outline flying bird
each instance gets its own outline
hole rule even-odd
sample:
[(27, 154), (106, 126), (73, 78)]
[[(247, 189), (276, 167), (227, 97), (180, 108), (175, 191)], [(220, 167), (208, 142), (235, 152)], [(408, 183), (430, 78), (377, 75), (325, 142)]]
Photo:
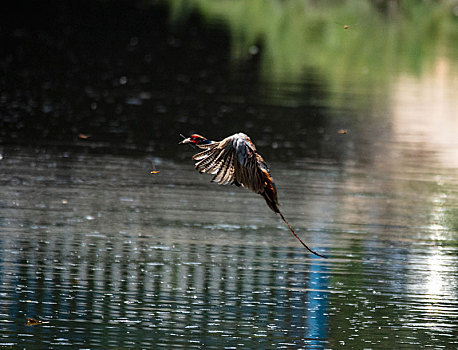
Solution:
[(233, 184), (250, 190), (262, 196), (271, 210), (275, 213), (278, 213), (293, 234), (307, 250), (316, 255), (325, 258), (327, 257), (318, 253), (308, 247), (299, 237), (280, 211), (275, 184), (268, 167), (260, 154), (258, 154), (255, 146), (249, 137), (243, 133), (238, 133), (219, 141), (211, 141), (200, 135), (194, 134), (188, 138), (184, 138), (179, 144), (184, 144), (189, 143), (203, 150), (199, 153), (195, 154), (192, 159), (196, 161), (195, 168), (201, 173), (208, 173), (214, 175), (211, 181), (221, 185)]

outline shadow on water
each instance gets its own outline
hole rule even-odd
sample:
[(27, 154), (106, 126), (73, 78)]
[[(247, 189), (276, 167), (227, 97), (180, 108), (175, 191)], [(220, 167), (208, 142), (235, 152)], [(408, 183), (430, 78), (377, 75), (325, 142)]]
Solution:
[[(166, 7), (160, 7), (147, 11), (125, 5), (105, 5), (90, 1), (74, 8), (66, 2), (47, 8), (29, 9), (34, 15), (17, 23), (14, 16), (6, 38), (8, 54), (3, 61), (5, 76), (1, 79), (4, 90), (2, 107), (1, 136), (4, 143), (76, 147), (90, 145), (91, 149), (112, 152), (155, 152), (168, 157), (175, 157), (182, 153), (175, 144), (179, 133), (198, 131), (220, 138), (243, 129), (261, 145), (271, 144), (282, 149), (285, 157), (290, 157), (296, 152), (312, 156), (340, 156), (326, 141), (324, 134), (329, 122), (326, 107), (312, 102), (326, 99), (319, 79), (308, 79), (286, 83), (283, 88), (270, 87), (260, 80), (257, 61), (245, 61), (234, 70), (230, 60), (230, 39), (223, 26), (216, 26), (209, 32), (199, 16), (191, 16), (185, 25), (170, 29)], [(287, 109), (263, 100), (267, 97), (279, 101), (295, 100), (299, 97), (305, 105)], [(84, 143), (77, 138), (80, 133), (91, 135)], [(105, 14), (101, 23), (100, 13)]]
[[(457, 222), (458, 148), (456, 141), (456, 68), (451, 63), (458, 53), (451, 47), (456, 19), (445, 5), (377, 9), (368, 2), (358, 6), (352, 1), (328, 7), (269, 2), (175, 1), (165, 4), (87, 1), (75, 3), (58, 1), (37, 5), (18, 2), (2, 22), (1, 88), (0, 115), (0, 346), (4, 347), (175, 348), (399, 348), (456, 346), (458, 306)], [(331, 258), (326, 260), (308, 254), (258, 196), (238, 188), (211, 184), (209, 178), (194, 171), (191, 156), (195, 150), (178, 145), (179, 133), (199, 132), (217, 140), (239, 130), (250, 135), (269, 164), (277, 184), (282, 211), (307, 244)], [(429, 36), (419, 43), (415, 28), (424, 33), (429, 27)], [(341, 18), (352, 24), (349, 32), (336, 22)], [(27, 316), (46, 323), (26, 326)]]

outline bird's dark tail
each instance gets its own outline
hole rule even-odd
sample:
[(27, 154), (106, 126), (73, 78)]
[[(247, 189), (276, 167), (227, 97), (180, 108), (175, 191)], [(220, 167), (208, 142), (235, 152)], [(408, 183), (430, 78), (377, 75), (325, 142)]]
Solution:
[(275, 185), (272, 180), (271, 182), (270, 180), (270, 185), (265, 186), (264, 190), (261, 194), (265, 200), (270, 209), (276, 213), (280, 213), (280, 211), (278, 207), (279, 205), (278, 203), (276, 190)]
[(273, 198), (272, 193), (268, 193), (268, 191), (265, 191), (261, 193), (261, 194), (265, 200), (270, 209), (276, 213), (280, 213), (280, 211), (278, 207), (278, 203), (274, 197)]
[(280, 215), (282, 219), (288, 227), (292, 233), (300, 242), (308, 251), (315, 255), (323, 258), (327, 258), (327, 256), (322, 255), (314, 251), (307, 246), (299, 237), (295, 232), (291, 225), (289, 224), (281, 212), (278, 209), (278, 212)]

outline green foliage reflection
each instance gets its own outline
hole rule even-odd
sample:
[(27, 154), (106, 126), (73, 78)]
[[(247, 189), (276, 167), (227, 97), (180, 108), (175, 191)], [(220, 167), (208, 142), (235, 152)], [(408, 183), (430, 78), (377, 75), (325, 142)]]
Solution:
[(367, 1), (355, 0), (338, 2), (334, 1), (265, 1), (261, 0), (241, 1), (177, 0), (170, 3), (172, 21), (180, 21), (194, 11), (210, 23), (224, 23), (230, 32), (231, 40), (231, 54), (235, 63), (249, 60), (254, 55), (260, 55), (261, 78), (270, 82), (296, 80), (306, 72), (312, 71), (327, 81), (331, 88), (345, 89), (349, 81), (356, 82), (351, 88), (362, 89), (385, 90), (389, 77), (401, 71), (419, 75), (439, 57), (455, 58), (458, 52), (454, 47), (458, 34), (457, 18), (454, 14), (453, 2), (387, 1)]

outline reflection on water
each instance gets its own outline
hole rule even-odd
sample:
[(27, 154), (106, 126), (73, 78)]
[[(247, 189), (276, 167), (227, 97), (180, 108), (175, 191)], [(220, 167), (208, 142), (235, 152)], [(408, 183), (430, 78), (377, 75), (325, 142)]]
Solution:
[[(449, 17), (442, 28), (431, 15), (419, 21), (386, 23), (389, 35), (377, 43), (380, 27), (366, 31), (364, 18), (345, 43), (335, 40), (343, 32), (326, 11), (304, 13), (282, 6), (282, 17), (297, 12), (293, 20), (270, 27), (266, 15), (251, 25), (233, 20), (240, 2), (220, 10), (229, 1), (189, 7), (185, 3), (150, 7), (87, 1), (76, 7), (63, 1), (43, 4), (29, 22), (4, 21), (6, 55), (0, 57), (2, 66), (0, 108), (0, 347), (23, 348), (216, 348), (444, 348), (457, 347), (458, 287), (458, 192), (456, 126), (456, 72), (452, 60), (455, 50), (436, 50), (432, 43), (441, 36), (441, 48), (448, 48)], [(257, 195), (236, 187), (211, 185), (209, 177), (196, 173), (191, 158), (194, 150), (178, 145), (179, 135), (196, 131), (216, 140), (240, 130), (250, 135), (270, 166), (278, 188), (283, 213), (306, 243), (331, 258), (322, 260), (308, 253)], [(421, 44), (422, 50), (415, 50), (416, 24), (433, 29)], [(393, 57), (379, 53), (391, 51), (405, 42), (397, 57), (403, 64), (386, 70)], [(269, 11), (272, 3), (250, 2), (258, 10)], [(331, 14), (351, 13), (355, 2), (346, 5)], [(355, 63), (351, 51), (367, 48)], [(46, 323), (26, 326), (28, 316)], [(393, 33), (403, 33), (383, 51)], [(424, 14), (431, 6), (424, 3), (417, 13)], [(422, 62), (418, 75), (413, 75), (415, 63)], [(328, 60), (342, 57), (338, 65)], [(375, 13), (364, 5), (362, 12)]]
[[(392, 113), (393, 121), (393, 129), (396, 139), (403, 140), (407, 139), (411, 142), (407, 146), (419, 152), (430, 151), (434, 152), (436, 157), (442, 162), (444, 167), (458, 168), (458, 142), (456, 136), (458, 125), (456, 95), (454, 91), (458, 91), (458, 79), (448, 78), (455, 76), (451, 62), (441, 58), (436, 65), (419, 80), (414, 80), (407, 76), (401, 76), (397, 81), (393, 101)], [(421, 106), (416, 105), (418, 100), (422, 101)]]
[[(214, 348), (271, 346), (285, 348), (294, 345), (325, 347), (354, 346), (445, 344), (456, 342), (455, 320), (458, 315), (458, 286), (457, 251), (450, 228), (431, 226), (427, 211), (434, 199), (411, 200), (418, 193), (415, 184), (405, 186), (402, 195), (394, 185), (404, 180), (395, 178), (364, 176), (356, 169), (348, 169), (338, 177), (339, 166), (326, 163), (298, 164), (294, 173), (284, 169), (288, 164), (273, 163), (284, 210), (308, 242), (332, 258), (325, 260), (308, 254), (258, 197), (242, 190), (213, 185), (193, 170), (191, 161), (179, 164), (163, 161), (158, 175), (149, 174), (151, 160), (142, 158), (65, 154), (3, 148), (0, 258), (2, 343), (28, 346), (38, 342), (55, 347), (66, 345), (137, 348), (153, 345)], [(50, 321), (43, 325), (25, 326), (26, 316)], [(299, 184), (300, 191), (289, 184), (298, 183), (303, 174), (308, 174), (307, 185)], [(433, 179), (423, 181), (422, 187), (436, 186)], [(448, 200), (457, 201), (456, 192)]]

